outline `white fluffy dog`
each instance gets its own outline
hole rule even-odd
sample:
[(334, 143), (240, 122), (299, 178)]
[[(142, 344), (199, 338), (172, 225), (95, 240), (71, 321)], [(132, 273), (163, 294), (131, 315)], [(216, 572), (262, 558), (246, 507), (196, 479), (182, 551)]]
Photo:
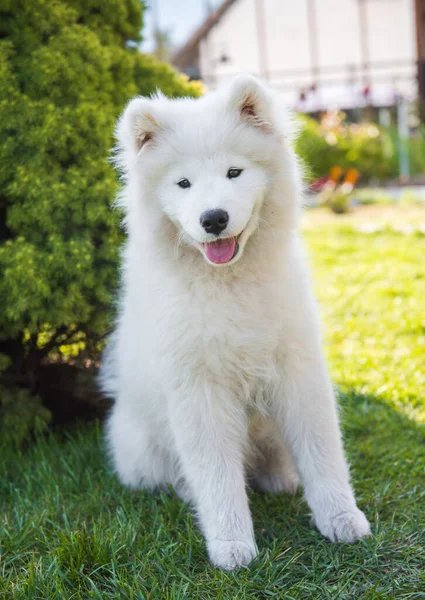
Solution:
[(299, 476), (317, 528), (330, 540), (352, 542), (370, 533), (369, 524), (356, 504), (342, 447), (335, 399), (322, 352), (317, 310), (297, 229), (302, 196), (300, 172), (291, 145), (290, 119), (278, 108), (273, 94), (252, 76), (239, 76), (224, 88), (198, 99), (134, 98), (119, 121), (117, 162), (124, 172), (125, 184), (119, 200), (125, 210), (128, 235), (123, 257), (123, 283), (117, 327), (106, 352), (102, 374), (103, 386), (116, 400), (106, 431), (115, 467), (122, 482), (134, 488), (165, 489), (170, 485), (196, 508), (212, 562), (225, 570), (248, 564), (257, 552), (247, 495), (247, 484), (275, 493), (296, 490)]

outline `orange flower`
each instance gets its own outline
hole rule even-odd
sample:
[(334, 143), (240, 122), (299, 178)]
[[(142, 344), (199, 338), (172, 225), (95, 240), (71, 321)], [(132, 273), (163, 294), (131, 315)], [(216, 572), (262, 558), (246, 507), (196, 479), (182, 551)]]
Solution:
[(348, 183), (352, 185), (354, 187), (358, 179), (360, 174), (358, 170), (354, 168), (349, 168), (345, 176), (344, 183)]
[(338, 182), (341, 177), (343, 172), (342, 168), (338, 166), (335, 166), (330, 169), (329, 178), (329, 179), (335, 183), (339, 183)]

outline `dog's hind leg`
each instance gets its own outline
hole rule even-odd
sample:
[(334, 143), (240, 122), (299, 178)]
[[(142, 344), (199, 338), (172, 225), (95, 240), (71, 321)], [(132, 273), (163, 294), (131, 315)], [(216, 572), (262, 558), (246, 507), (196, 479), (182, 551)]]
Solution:
[(250, 450), (248, 458), (248, 479), (252, 488), (276, 494), (283, 492), (294, 494), (299, 486), (299, 479), (291, 456), (283, 441), (277, 426), (274, 420), (263, 416), (257, 413), (251, 418), (249, 430), (250, 442)]

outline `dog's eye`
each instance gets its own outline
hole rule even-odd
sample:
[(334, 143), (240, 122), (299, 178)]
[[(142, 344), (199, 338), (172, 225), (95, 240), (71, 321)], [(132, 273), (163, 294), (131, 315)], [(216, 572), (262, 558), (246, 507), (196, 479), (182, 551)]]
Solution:
[(177, 185), (182, 188), (185, 189), (191, 187), (191, 184), (189, 180), (185, 178), (183, 178), (177, 182)]
[(242, 169), (234, 168), (230, 168), (227, 173), (227, 178), (231, 179), (239, 177), (243, 170)]

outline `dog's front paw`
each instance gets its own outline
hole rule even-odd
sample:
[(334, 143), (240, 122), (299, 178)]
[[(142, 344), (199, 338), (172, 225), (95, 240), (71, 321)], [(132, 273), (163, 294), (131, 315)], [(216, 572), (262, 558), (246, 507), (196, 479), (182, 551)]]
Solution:
[(224, 540), (214, 539), (208, 542), (208, 549), (210, 560), (215, 566), (225, 570), (233, 570), (249, 564), (254, 559), (257, 554), (257, 550), (254, 542), (234, 540)]
[(356, 507), (350, 510), (342, 512), (329, 518), (320, 518), (314, 517), (314, 521), (321, 534), (333, 541), (338, 541), (352, 543), (366, 536), (370, 535), (370, 526), (363, 512)]

